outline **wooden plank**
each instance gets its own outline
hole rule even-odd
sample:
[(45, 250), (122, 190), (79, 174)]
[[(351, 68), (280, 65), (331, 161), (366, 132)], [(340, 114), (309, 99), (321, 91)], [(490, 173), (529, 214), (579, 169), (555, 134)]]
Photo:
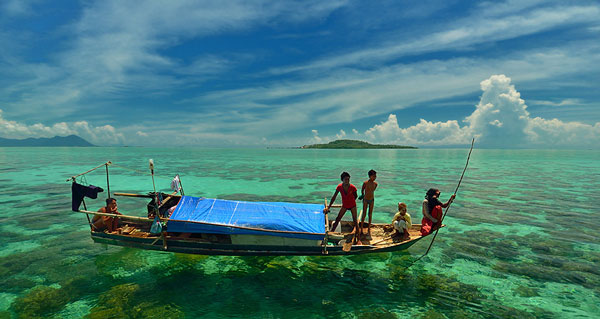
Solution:
[[(329, 232), (330, 230), (329, 222), (328, 217), (328, 213), (325, 213), (325, 218), (326, 232)], [(327, 200), (325, 197), (325, 208), (327, 208)]]
[(116, 192), (112, 194), (118, 196), (138, 197), (148, 198), (152, 198), (154, 197), (153, 195), (141, 194), (124, 193), (120, 193)]
[[(146, 217), (141, 217), (125, 215), (121, 215), (108, 213), (104, 213), (91, 211), (84, 210), (80, 210), (77, 212), (81, 213), (98, 215), (103, 216), (115, 217), (127, 219), (142, 221), (147, 222), (152, 222), (153, 220)], [(168, 219), (161, 218), (161, 220), (166, 220)]]

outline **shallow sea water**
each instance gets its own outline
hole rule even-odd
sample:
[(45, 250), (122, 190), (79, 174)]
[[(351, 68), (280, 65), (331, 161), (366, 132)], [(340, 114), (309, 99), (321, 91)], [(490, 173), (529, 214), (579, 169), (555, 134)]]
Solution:
[[(109, 160), (116, 164), (109, 168), (111, 191), (142, 193), (152, 191), (152, 180), (147, 169), (149, 157), (155, 159), (156, 187), (167, 192), (171, 178), (179, 173), (187, 195), (255, 201), (283, 201), (317, 203), (330, 198), (343, 170), (350, 172), (353, 182), (359, 189), (370, 168), (378, 171), (374, 222), (389, 222), (399, 200), (407, 203), (414, 222), (421, 221), (420, 204), (428, 187), (440, 188), (444, 201), (453, 193), (463, 168), (468, 150), (312, 150), (290, 149), (112, 148), (92, 148), (0, 148), (0, 318), (109, 318), (228, 318), (232, 317), (261, 318), (592, 318), (600, 317), (600, 212), (595, 203), (600, 201), (600, 151), (504, 150), (474, 150), (461, 188), (429, 255), (409, 268), (404, 268), (425, 251), (430, 241), (425, 239), (407, 251), (347, 257), (210, 257), (147, 251), (92, 243), (85, 216), (70, 210), (70, 184), (65, 179)], [(144, 216), (145, 200), (119, 197), (119, 209), (122, 213)], [(86, 175), (86, 182), (106, 188), (104, 168)], [(96, 200), (85, 199), (89, 209), (102, 207), (104, 193)]]

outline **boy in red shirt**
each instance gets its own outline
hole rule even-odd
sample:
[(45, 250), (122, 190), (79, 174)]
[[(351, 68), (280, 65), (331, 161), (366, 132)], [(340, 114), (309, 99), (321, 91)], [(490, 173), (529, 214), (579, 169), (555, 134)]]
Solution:
[[(324, 210), (325, 213), (329, 212), (330, 208), (333, 204), (338, 194), (341, 193), (342, 199), (342, 206), (335, 221), (332, 226), (331, 231), (335, 230), (338, 224), (341, 220), (347, 210), (351, 210), (353, 221), (355, 226), (352, 232), (355, 236), (353, 241), (360, 245), (362, 244), (357, 236), (358, 232), (357, 230), (358, 226), (357, 213), (356, 207), (357, 189), (354, 185), (350, 184), (350, 174), (347, 172), (343, 172), (340, 177), (342, 181), (336, 188), (336, 190), (328, 206)], [(357, 237), (359, 242), (356, 242)]]

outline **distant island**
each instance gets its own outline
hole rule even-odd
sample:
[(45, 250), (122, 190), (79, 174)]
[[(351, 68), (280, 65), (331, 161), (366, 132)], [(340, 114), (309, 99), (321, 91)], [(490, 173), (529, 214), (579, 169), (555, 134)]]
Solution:
[(79, 136), (73, 135), (63, 137), (57, 136), (50, 138), (36, 138), (16, 139), (12, 139), (0, 138), (0, 147), (91, 147), (95, 146)]
[(417, 147), (410, 146), (394, 145), (375, 144), (371, 144), (367, 142), (356, 140), (349, 140), (346, 139), (342, 140), (337, 140), (330, 142), (326, 144), (321, 144), (305, 145), (300, 148), (307, 149), (417, 149)]

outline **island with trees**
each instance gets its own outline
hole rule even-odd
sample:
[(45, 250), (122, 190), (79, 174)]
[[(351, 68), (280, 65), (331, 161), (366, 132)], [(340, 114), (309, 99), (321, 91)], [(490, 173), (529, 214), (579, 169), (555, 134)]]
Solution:
[(326, 144), (321, 144), (305, 145), (300, 148), (307, 149), (417, 149), (417, 147), (409, 146), (398, 145), (388, 144), (371, 144), (367, 142), (356, 140), (343, 139), (333, 141)]

